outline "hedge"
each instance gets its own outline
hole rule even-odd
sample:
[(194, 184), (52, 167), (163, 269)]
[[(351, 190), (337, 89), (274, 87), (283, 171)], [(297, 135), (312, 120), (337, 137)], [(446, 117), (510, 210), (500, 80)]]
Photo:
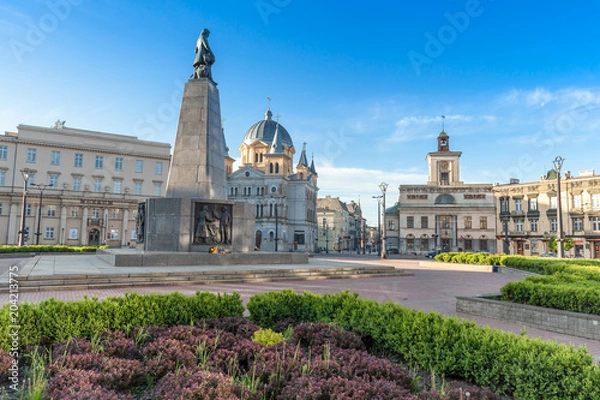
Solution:
[(58, 252), (95, 252), (99, 248), (108, 248), (108, 246), (77, 246), (55, 245), (28, 245), (24, 246), (6, 245), (0, 245), (0, 253), (42, 253), (51, 252), (49, 253)]
[(239, 293), (221, 295), (199, 291), (193, 296), (186, 296), (177, 292), (165, 295), (128, 293), (121, 297), (110, 297), (100, 301), (95, 297), (73, 302), (61, 301), (52, 298), (38, 303), (22, 303), (18, 305), (18, 320), (16, 324), (11, 321), (11, 305), (7, 304), (0, 309), (0, 346), (6, 350), (11, 347), (10, 326), (18, 324), (18, 342), (20, 347), (48, 342), (59, 342), (74, 337), (88, 337), (108, 329), (128, 330), (144, 326), (168, 326), (180, 324), (188, 324), (202, 318), (219, 318), (227, 316), (243, 316), (244, 309)]
[(488, 387), (499, 393), (511, 395), (518, 399), (585, 399), (600, 398), (600, 366), (593, 363), (592, 357), (585, 349), (549, 342), (478, 326), (472, 322), (444, 316), (433, 312), (427, 313), (406, 308), (391, 302), (381, 304), (369, 299), (359, 299), (358, 295), (345, 292), (333, 295), (297, 294), (289, 289), (279, 293), (268, 293), (252, 296), (247, 306), (252, 320), (263, 327), (272, 328), (278, 318), (292, 318), (298, 322), (333, 321), (343, 329), (351, 330), (372, 341), (375, 347), (420, 368), (433, 371), (436, 375), (463, 379), (483, 387)]

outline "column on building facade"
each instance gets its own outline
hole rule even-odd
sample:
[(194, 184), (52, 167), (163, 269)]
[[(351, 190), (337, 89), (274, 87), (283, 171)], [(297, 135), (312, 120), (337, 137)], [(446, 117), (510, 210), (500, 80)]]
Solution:
[(434, 228), (436, 237), (434, 239), (434, 249), (437, 249), (440, 236), (440, 228), (439, 223), (440, 225), (439, 216), (440, 215), (435, 215), (435, 226)]
[(67, 209), (66, 205), (62, 205), (61, 208), (60, 214), (59, 235), (59, 244), (62, 245), (65, 243), (65, 235), (67, 215)]
[(129, 211), (127, 207), (123, 209), (122, 217), (121, 238), (121, 246), (125, 246), (127, 245), (128, 237), (128, 227), (127, 223), (128, 219), (128, 215)]
[(457, 215), (453, 215), (452, 218), (452, 226), (453, 242), (452, 246), (453, 248), (457, 248), (458, 246), (458, 234), (457, 219)]
[(17, 221), (18, 205), (17, 203), (11, 203), (10, 207), (9, 216), (8, 228), (7, 237), (7, 244), (12, 245), (17, 245), (17, 237), (18, 225)]
[(87, 225), (89, 214), (89, 208), (87, 207), (83, 207), (82, 216), (81, 226), (81, 230), (79, 238), (79, 241), (80, 245), (87, 245), (88, 241), (87, 229)]

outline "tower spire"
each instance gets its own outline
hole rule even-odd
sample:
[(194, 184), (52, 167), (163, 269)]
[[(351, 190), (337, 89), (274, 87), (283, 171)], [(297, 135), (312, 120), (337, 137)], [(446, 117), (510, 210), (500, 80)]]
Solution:
[(445, 115), (441, 115), (442, 121), (442, 131), (443, 133), (445, 128), (444, 124), (445, 120)]

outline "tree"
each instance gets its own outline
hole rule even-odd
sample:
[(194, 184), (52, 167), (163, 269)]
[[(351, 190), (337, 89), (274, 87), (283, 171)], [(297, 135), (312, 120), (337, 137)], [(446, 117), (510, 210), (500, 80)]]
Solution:
[[(556, 237), (553, 236), (549, 238), (548, 246), (551, 251), (557, 251), (558, 249), (558, 241)], [(565, 238), (567, 239), (563, 239), (563, 246), (565, 251), (567, 251), (573, 248), (574, 246), (574, 242), (572, 238)]]

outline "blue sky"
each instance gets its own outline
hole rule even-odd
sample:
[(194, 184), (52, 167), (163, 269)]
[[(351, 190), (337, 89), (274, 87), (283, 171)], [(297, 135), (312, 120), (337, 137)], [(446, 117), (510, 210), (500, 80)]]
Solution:
[(388, 205), (396, 202), (399, 184), (424, 184), (427, 179), (426, 153), (435, 150), (443, 114), (452, 150), (462, 151), (462, 180), (471, 183), (506, 183), (511, 176), (526, 181), (538, 180), (558, 154), (566, 158), (564, 168), (573, 172), (599, 168), (597, 139), (600, 126), (600, 52), (598, 47), (600, 4), (592, 1), (557, 1), (531, 2), (480, 0), (404, 2), (380, 1), (327, 2), (308, 0), (119, 1), (115, 0), (3, 0), (0, 4), (0, 131), (13, 131), (19, 123), (46, 126), (61, 118), (70, 127), (133, 135), (142, 139), (173, 143), (183, 85), (192, 72), (195, 42), (203, 27), (211, 29), (210, 44), (217, 58), (212, 73), (220, 91), (222, 112), (231, 157), (239, 157), (238, 148), (247, 129), (262, 118), (270, 95), (274, 112), (292, 136), (299, 155), (304, 141), (319, 173), (320, 196), (333, 195), (347, 201), (360, 199), (370, 223), (376, 220), (376, 204), (371, 196), (379, 194), (378, 183), (389, 182)]

